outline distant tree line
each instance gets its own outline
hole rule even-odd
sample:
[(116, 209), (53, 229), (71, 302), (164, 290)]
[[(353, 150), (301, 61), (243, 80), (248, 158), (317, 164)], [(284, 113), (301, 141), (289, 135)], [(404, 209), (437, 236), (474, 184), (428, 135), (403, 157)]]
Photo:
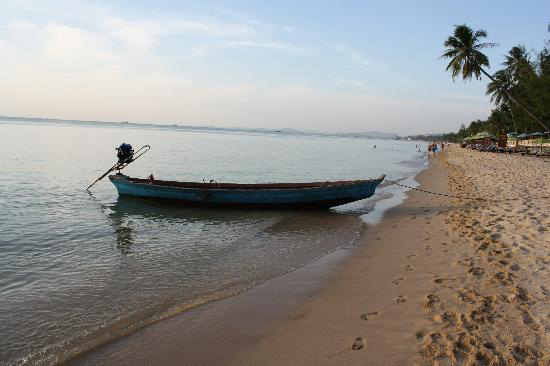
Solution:
[(439, 135), (420, 135), (415, 137), (419, 139), (458, 141), (476, 133), (486, 131), (496, 135), (503, 133), (515, 132), (519, 134), (550, 130), (550, 40), (546, 40), (544, 47), (541, 51), (527, 51), (524, 45), (514, 46), (507, 54), (500, 70), (491, 75), (483, 67), (489, 67), (489, 60), (480, 50), (484, 48), (494, 47), (495, 43), (479, 43), (481, 39), (487, 37), (487, 33), (482, 30), (474, 31), (465, 25), (455, 26), (454, 34), (444, 42), (445, 49), (442, 58), (452, 59), (446, 68), (452, 73), (453, 80), (460, 75), (464, 80), (469, 80), (473, 77), (480, 80), (482, 74), (490, 79), (486, 92), (495, 108), (491, 112), (490, 116), (485, 120), (475, 120), (466, 125), (462, 124), (458, 132)]

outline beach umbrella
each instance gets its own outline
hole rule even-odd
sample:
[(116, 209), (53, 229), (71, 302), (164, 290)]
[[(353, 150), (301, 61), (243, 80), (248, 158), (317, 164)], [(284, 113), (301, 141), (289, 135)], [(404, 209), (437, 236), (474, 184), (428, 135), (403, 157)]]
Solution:
[(485, 131), (477, 134), (475, 136), (476, 139), (483, 139), (488, 138), (495, 139), (497, 138), (493, 135)]

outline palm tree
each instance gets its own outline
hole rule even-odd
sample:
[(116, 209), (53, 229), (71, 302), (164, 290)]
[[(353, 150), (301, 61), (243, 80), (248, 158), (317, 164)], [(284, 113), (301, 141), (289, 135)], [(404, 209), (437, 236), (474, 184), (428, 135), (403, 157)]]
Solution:
[(529, 74), (533, 74), (534, 71), (531, 65), (530, 60), (529, 54), (526, 50), (524, 46), (519, 45), (513, 47), (505, 57), (505, 62), (503, 63), (510, 74), (514, 82), (517, 82), (521, 79), (525, 77)]
[[(496, 80), (488, 83), (486, 91), (486, 95), (490, 95), (491, 102), (493, 102), (497, 106), (501, 106), (506, 108), (510, 113), (516, 135), (517, 136), (518, 132), (514, 116), (512, 109), (512, 101), (504, 91), (507, 90), (511, 93), (514, 83), (511, 73), (508, 69), (497, 71), (492, 77)], [(516, 138), (516, 147), (519, 141)]]
[(454, 35), (449, 37), (444, 43), (445, 49), (441, 57), (451, 59), (445, 71), (451, 70), (453, 81), (461, 73), (464, 80), (470, 80), (474, 75), (479, 81), (482, 73), (486, 76), (493, 82), (497, 84), (507, 96), (545, 129), (549, 131), (547, 126), (541, 121), (528, 109), (521, 103), (517, 99), (512, 96), (510, 92), (489, 74), (483, 67), (489, 68), (489, 58), (479, 50), (496, 46), (496, 43), (479, 43), (480, 40), (487, 37), (487, 32), (483, 30), (474, 31), (469, 27), (464, 24), (455, 26)]

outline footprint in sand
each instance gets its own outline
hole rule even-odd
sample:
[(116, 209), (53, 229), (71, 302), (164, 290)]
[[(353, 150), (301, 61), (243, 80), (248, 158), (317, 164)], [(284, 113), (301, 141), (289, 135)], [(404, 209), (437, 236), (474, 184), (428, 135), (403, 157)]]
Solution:
[(352, 347), (351, 345), (352, 350), (359, 350), (365, 348), (366, 341), (365, 340), (365, 339), (361, 337), (357, 337), (353, 343), (352, 342)]
[(425, 332), (422, 330), (420, 330), (415, 333), (416, 340), (417, 339), (419, 341), (423, 340), (424, 336), (425, 336)]
[(538, 351), (523, 344), (516, 344), (515, 346), (511, 347), (510, 352), (515, 360), (520, 363), (527, 364), (536, 364), (532, 361), (535, 361), (540, 356)]
[(407, 301), (406, 297), (402, 295), (399, 295), (397, 299), (394, 301), (397, 303), (402, 303)]
[(504, 266), (508, 266), (509, 262), (505, 260), (500, 260), (499, 263)]
[(427, 294), (427, 299), (424, 304), (424, 307), (429, 308), (433, 307), (436, 304), (440, 302), (440, 300), (438, 296), (433, 294), (429, 294), (428, 296)]
[(416, 254), (409, 254), (411, 255), (407, 255), (406, 258), (411, 258), (416, 256)]
[(437, 278), (432, 281), (435, 283), (441, 285), (446, 285), (448, 281), (449, 282), (455, 281), (458, 279), (454, 278)]
[(380, 315), (382, 314), (379, 312), (372, 312), (370, 313), (365, 313), (361, 314), (360, 318), (363, 320), (367, 321)]
[(401, 277), (392, 281), (392, 284), (397, 285), (401, 283), (404, 279), (405, 278)]
[(477, 277), (480, 277), (484, 275), (485, 271), (483, 268), (479, 267), (471, 267), (468, 272), (469, 273)]
[(405, 271), (413, 271), (414, 269), (414, 267), (413, 266), (409, 264), (409, 266), (408, 264), (405, 268)]

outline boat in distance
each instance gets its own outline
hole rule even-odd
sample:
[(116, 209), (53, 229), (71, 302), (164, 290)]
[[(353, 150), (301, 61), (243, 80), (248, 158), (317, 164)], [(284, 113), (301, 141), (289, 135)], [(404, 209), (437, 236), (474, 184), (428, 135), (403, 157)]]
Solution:
[(284, 209), (288, 208), (305, 209), (324, 209), (364, 199), (372, 196), (375, 192), (376, 187), (384, 180), (385, 175), (375, 179), (347, 181), (334, 181), (303, 183), (277, 183), (255, 184), (220, 183), (212, 181), (210, 183), (169, 181), (157, 180), (151, 177), (147, 179), (132, 178), (119, 173), (114, 175), (109, 175), (109, 179), (115, 186), (119, 194), (154, 199), (170, 200), (190, 206), (229, 207), (256, 208), (269, 208)]

